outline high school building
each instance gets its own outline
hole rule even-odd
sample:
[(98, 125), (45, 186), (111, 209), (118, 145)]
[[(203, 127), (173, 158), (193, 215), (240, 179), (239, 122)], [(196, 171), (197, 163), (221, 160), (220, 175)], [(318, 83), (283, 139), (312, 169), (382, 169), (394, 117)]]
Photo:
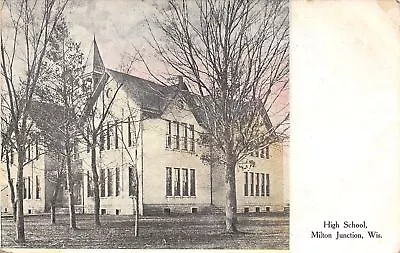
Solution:
[[(115, 99), (99, 139), (97, 167), (100, 181), (101, 214), (134, 214), (135, 185), (138, 187), (139, 214), (187, 212), (223, 212), (225, 204), (224, 166), (216, 163), (205, 162), (200, 158), (205, 152), (209, 152), (210, 146), (201, 145), (197, 140), (206, 131), (201, 113), (192, 106), (196, 103), (195, 95), (190, 94), (182, 80), (171, 86), (163, 86), (144, 79), (105, 68), (95, 40), (86, 67), (84, 85), (94, 85), (93, 89), (98, 103), (107, 104), (115, 95)], [(284, 202), (283, 169), (283, 152), (280, 144), (275, 144), (254, 153), (236, 167), (236, 183), (238, 212), (256, 212), (283, 211)], [(49, 201), (55, 184), (45, 176), (46, 167), (60, 166), (56, 159), (41, 156), (24, 170), (26, 181), (26, 213), (44, 212), (49, 210)], [(93, 187), (89, 150), (83, 144), (74, 155), (77, 174), (76, 195), (76, 202), (79, 212), (92, 213), (94, 208)], [(1, 212), (10, 212), (9, 200), (7, 186), (3, 183)], [(58, 202), (60, 206), (66, 206), (65, 192), (61, 191)], [(193, 100), (189, 103), (185, 94), (192, 96)]]

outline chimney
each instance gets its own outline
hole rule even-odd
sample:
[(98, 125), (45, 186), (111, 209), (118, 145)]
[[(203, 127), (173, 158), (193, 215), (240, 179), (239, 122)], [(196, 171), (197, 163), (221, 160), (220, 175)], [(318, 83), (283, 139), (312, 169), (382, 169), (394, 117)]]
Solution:
[(177, 76), (178, 81), (177, 85), (180, 90), (184, 90), (188, 91), (189, 90), (187, 86), (186, 85), (183, 80), (183, 76), (179, 75), (180, 76)]

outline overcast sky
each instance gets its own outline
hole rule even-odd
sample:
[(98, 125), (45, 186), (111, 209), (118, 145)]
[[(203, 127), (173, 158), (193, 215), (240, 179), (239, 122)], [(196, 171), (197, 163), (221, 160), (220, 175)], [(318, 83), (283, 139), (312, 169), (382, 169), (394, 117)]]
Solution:
[[(168, 1), (146, 0), (83, 0), (85, 1), (74, 0), (71, 7), (67, 9), (66, 14), (68, 20), (71, 26), (71, 36), (77, 41), (81, 41), (85, 56), (89, 52), (93, 39), (95, 33), (97, 43), (104, 62), (106, 67), (118, 70), (118, 67), (121, 62), (122, 55), (127, 53), (134, 54), (134, 47), (139, 48), (143, 54), (150, 54), (152, 50), (146, 44), (144, 37), (149, 35), (146, 18), (151, 18), (158, 12), (158, 8), (162, 8), (162, 4), (157, 2), (166, 2)], [(132, 74), (140, 76), (148, 76), (142, 64), (139, 63), (134, 66), (134, 71)]]

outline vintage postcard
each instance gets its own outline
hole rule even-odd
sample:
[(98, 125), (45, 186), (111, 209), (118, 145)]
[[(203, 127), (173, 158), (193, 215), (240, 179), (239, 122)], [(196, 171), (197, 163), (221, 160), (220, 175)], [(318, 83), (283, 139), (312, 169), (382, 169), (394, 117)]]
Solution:
[(8, 248), (97, 249), (258, 249), (289, 250), (289, 184), (287, 176), (289, 133), (289, 1), (217, 1), (93, 0), (89, 1), (45, 0), (4, 0), (2, 7), (1, 56), (2, 91), (2, 183), (1, 187), (2, 247)]
[(170, 0), (2, 0), (0, 43), (1, 103), (1, 248), (6, 251), (63, 251), (135, 249), (197, 249), (262, 250), (268, 252), (400, 252), (400, 141), (400, 4), (398, 0), (338, 1), (308, 0)]

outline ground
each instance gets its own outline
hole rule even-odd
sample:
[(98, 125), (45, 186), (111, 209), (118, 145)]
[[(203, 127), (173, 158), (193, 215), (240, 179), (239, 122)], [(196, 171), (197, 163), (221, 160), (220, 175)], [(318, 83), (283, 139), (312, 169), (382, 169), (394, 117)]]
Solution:
[(2, 236), (1, 247), (56, 248), (171, 248), (224, 249), (289, 249), (289, 217), (281, 214), (265, 214), (239, 215), (239, 234), (224, 234), (224, 215), (211, 215), (191, 214), (178, 216), (140, 217), (139, 238), (134, 238), (134, 222), (132, 216), (118, 216), (106, 215), (101, 217), (102, 226), (98, 229), (93, 228), (92, 215), (77, 215), (78, 230), (73, 231), (68, 228), (68, 215), (59, 215), (57, 225), (50, 225), (50, 217), (45, 215), (37, 216), (30, 216), (25, 218), (25, 226), (27, 243), (20, 245), (14, 242), (15, 230), (15, 225), (11, 218), (2, 218), (1, 230)]

